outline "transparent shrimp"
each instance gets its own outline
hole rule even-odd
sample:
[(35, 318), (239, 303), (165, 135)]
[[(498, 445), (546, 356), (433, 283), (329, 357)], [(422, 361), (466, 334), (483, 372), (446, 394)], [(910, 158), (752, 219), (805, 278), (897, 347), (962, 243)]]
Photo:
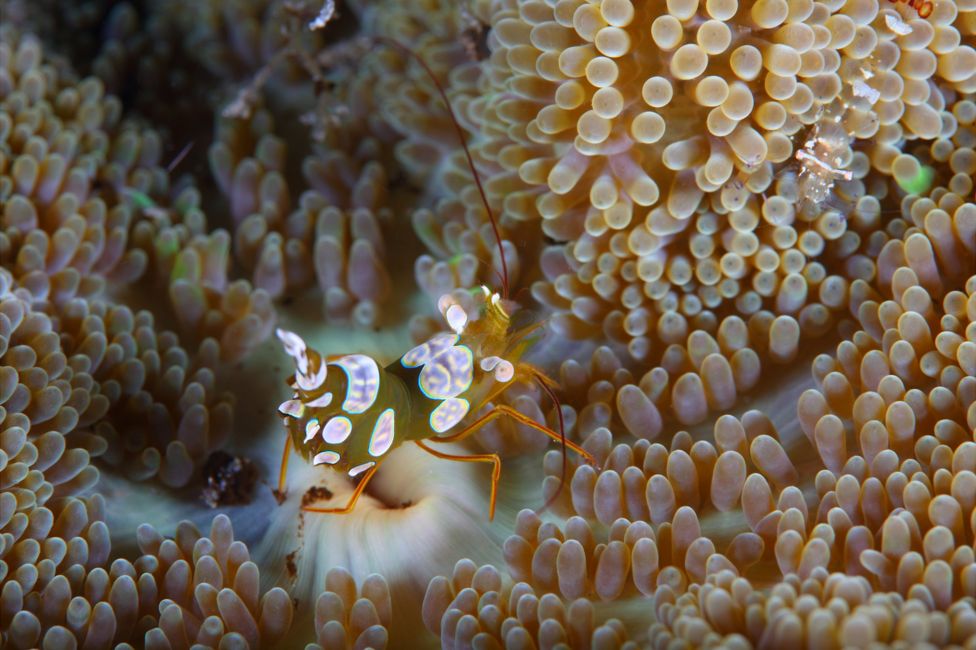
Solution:
[[(877, 88), (881, 62), (875, 52), (864, 60), (847, 60), (844, 78), (848, 79), (837, 98), (819, 109), (816, 118), (807, 132), (803, 145), (797, 149), (792, 162), (777, 175), (796, 170), (802, 211), (809, 213), (819, 211), (825, 203), (833, 203), (835, 184), (840, 181), (851, 181), (854, 175), (850, 167), (856, 142), (858, 127), (863, 126), (865, 114), (869, 116), (882, 95)], [(911, 27), (895, 15), (886, 14), (886, 25), (895, 33), (904, 35), (912, 31)]]

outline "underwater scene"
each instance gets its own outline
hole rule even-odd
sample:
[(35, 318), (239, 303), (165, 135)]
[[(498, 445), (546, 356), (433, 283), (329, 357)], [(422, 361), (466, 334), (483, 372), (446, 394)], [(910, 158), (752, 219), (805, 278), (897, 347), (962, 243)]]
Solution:
[(976, 0), (0, 0), (0, 649), (602, 650), (976, 648)]

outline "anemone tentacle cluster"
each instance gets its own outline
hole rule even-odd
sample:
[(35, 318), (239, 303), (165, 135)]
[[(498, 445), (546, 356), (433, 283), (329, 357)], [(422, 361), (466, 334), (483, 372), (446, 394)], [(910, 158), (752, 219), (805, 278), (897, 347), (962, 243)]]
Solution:
[[(512, 218), (541, 219), (544, 232), (565, 244), (565, 261), (546, 270), (546, 281), (533, 289), (536, 296), (565, 315), (553, 322), (565, 333), (586, 336), (599, 332), (631, 346), (631, 354), (642, 360), (660, 339), (654, 335), (655, 321), (679, 316), (712, 333), (729, 309), (744, 317), (774, 303), (778, 315), (802, 316), (815, 337), (830, 328), (850, 280), (872, 278), (878, 225), (891, 178), (903, 184), (918, 176), (925, 159), (909, 153), (918, 144), (950, 140), (959, 126), (946, 97), (972, 91), (976, 50), (959, 42), (968, 29), (968, 8), (945, 2), (929, 19), (903, 20), (896, 8), (876, 3), (765, 2), (747, 8), (735, 2), (671, 3), (663, 14), (627, 1), (541, 3), (512, 1), (493, 4), (490, 71), (477, 111), (482, 120), (480, 153), (495, 166), (487, 189)], [(819, 205), (804, 211), (795, 165), (802, 136), (838, 101), (851, 106), (843, 116), (854, 146), (835, 153), (852, 170), (850, 179), (837, 184), (841, 206)], [(871, 95), (872, 105), (857, 105), (857, 91)], [(852, 90), (858, 82), (870, 89)]]
[(181, 522), (173, 539), (166, 539), (150, 526), (144, 525), (138, 530), (138, 543), (143, 554), (133, 565), (140, 575), (139, 582), (153, 586), (146, 591), (154, 601), (149, 606), (159, 611), (158, 623), (145, 633), (146, 648), (164, 648), (186, 643), (216, 647), (233, 643), (243, 647), (266, 647), (274, 644), (284, 636), (291, 624), (293, 604), (286, 592), (277, 586), (262, 595), (260, 587), (260, 569), (249, 558), (247, 546), (235, 540), (230, 520), (224, 514), (214, 518), (209, 536), (202, 536), (190, 522)]
[(316, 283), (322, 294), (326, 317), (335, 318), (353, 317), (357, 322), (367, 325), (378, 323), (381, 303), (390, 297), (390, 277), (384, 261), (385, 249), (383, 231), (391, 218), (386, 203), (387, 181), (383, 166), (375, 161), (362, 163), (341, 152), (323, 151), (308, 156), (302, 165), (308, 189), (301, 194), (296, 209), (292, 211), (289, 188), (282, 175), (287, 150), (283, 141), (272, 134), (271, 117), (266, 111), (258, 111), (248, 119), (223, 120), (220, 140), (210, 148), (211, 167), (222, 191), (227, 195), (235, 224), (234, 249), (242, 264), (252, 272), (255, 285), (267, 291), (274, 299)]
[(102, 83), (93, 77), (78, 82), (68, 73), (44, 62), (39, 41), (5, 27), (4, 36), (4, 231), (0, 246), (19, 285), (28, 289), (35, 299), (55, 311), (75, 296), (87, 299), (105, 291), (109, 283), (120, 286), (133, 284), (147, 273), (170, 290), (174, 309), (190, 336), (203, 332), (220, 337), (227, 346), (227, 359), (237, 358), (270, 334), (273, 312), (263, 291), (228, 281), (222, 231), (207, 233), (206, 219), (198, 206), (199, 196), (194, 188), (171, 189), (167, 171), (160, 166), (161, 146), (159, 135), (121, 118), (121, 105), (116, 97), (104, 95)]
[(389, 634), (387, 627), (391, 625), (392, 603), (387, 582), (381, 575), (375, 574), (366, 577), (361, 587), (357, 587), (356, 582), (346, 569), (336, 568), (329, 571), (326, 577), (325, 590), (318, 596), (315, 606), (315, 625), (317, 643), (306, 646), (310, 650), (368, 647), (384, 650), (389, 642)]
[[(696, 441), (684, 431), (673, 436), (670, 448), (644, 439), (617, 443), (609, 428), (596, 428), (584, 442), (602, 469), (577, 467), (563, 508), (573, 514), (563, 530), (525, 511), (504, 549), (513, 591), (530, 585), (532, 603), (551, 595), (562, 607), (587, 594), (608, 601), (639, 592), (651, 597), (656, 620), (643, 635), (655, 648), (672, 643), (729, 647), (811, 645), (820, 634), (830, 634), (841, 644), (892, 643), (966, 644), (976, 638), (976, 571), (972, 543), (976, 521), (973, 463), (976, 397), (971, 343), (976, 276), (969, 276), (976, 249), (972, 236), (976, 205), (947, 190), (935, 191), (945, 210), (922, 196), (908, 201), (902, 237), (888, 241), (877, 265), (887, 283), (857, 281), (849, 309), (860, 327), (831, 353), (817, 356), (812, 368), (817, 387), (804, 391), (797, 404), (796, 431), (787, 444), (769, 417), (758, 411), (718, 417), (711, 438)], [(518, 623), (492, 628), (494, 601), (447, 594), (435, 579), (426, 597), (442, 616), (442, 640), (502, 634), (500, 641), (515, 643)], [(647, 421), (634, 416), (642, 411), (625, 399), (618, 414), (626, 423)], [(608, 540), (597, 544), (587, 519), (609, 526)], [(579, 364), (563, 365), (584, 388), (590, 378)], [(821, 465), (812, 481), (801, 479), (797, 463)], [(757, 590), (756, 579), (772, 570), (781, 577)], [(603, 376), (613, 376), (612, 356), (599, 351), (604, 367)], [(557, 632), (537, 630), (539, 644)], [(548, 482), (558, 466), (547, 457)], [(580, 647), (597, 639), (572, 639)], [(638, 423), (630, 431), (640, 437)]]

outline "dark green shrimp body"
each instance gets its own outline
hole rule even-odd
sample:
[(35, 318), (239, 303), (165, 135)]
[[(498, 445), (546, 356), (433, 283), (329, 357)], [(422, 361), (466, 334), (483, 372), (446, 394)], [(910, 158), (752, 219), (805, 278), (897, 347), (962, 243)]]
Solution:
[(354, 476), (372, 467), (403, 442), (435, 438), (454, 430), (469, 413), (479, 410), (499, 388), (513, 378), (514, 364), (524, 351), (525, 344), (510, 344), (522, 338), (508, 333), (508, 317), (498, 304), (497, 294), (486, 294), (486, 311), (478, 321), (469, 322), (459, 305), (448, 305), (444, 314), (453, 332), (440, 332), (383, 368), (373, 358), (358, 354), (324, 357), (308, 347), (298, 335), (280, 329), (277, 334), (296, 363), (296, 372), (290, 383), (294, 395), (279, 407), (295, 446), (312, 464), (325, 465)]

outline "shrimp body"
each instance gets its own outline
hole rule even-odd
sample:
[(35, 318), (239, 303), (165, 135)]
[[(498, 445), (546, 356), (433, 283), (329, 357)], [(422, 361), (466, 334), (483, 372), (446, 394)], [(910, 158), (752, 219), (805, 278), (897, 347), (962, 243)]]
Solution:
[(509, 332), (509, 318), (497, 295), (486, 291), (481, 318), (470, 322), (460, 305), (446, 304), (443, 312), (452, 331), (438, 333), (383, 368), (373, 358), (360, 354), (323, 357), (295, 334), (280, 329), (277, 334), (296, 363), (296, 372), (290, 383), (294, 396), (280, 405), (293, 446), (315, 465), (326, 465), (354, 477), (378, 464), (389, 452), (405, 442), (436, 438), (454, 431), (469, 413), (477, 412), (515, 377), (515, 369), (528, 345), (525, 335), (535, 327)]

